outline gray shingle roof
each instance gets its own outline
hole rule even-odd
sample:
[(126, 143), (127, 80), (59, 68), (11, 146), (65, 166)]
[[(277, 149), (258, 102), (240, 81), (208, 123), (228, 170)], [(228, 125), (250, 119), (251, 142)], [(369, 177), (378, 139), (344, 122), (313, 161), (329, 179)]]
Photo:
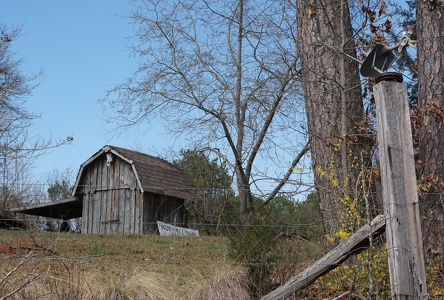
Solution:
[(193, 190), (184, 171), (166, 160), (143, 153), (123, 148), (108, 145), (103, 148), (108, 147), (130, 160), (132, 160), (137, 171), (138, 176), (144, 190), (145, 191), (186, 199), (190, 199), (193, 194)]
[(194, 190), (190, 184), (184, 171), (166, 160), (140, 152), (119, 147), (108, 145), (101, 149), (81, 165), (73, 191), (73, 197), (78, 192), (78, 188), (84, 171), (87, 166), (98, 158), (110, 153), (118, 156), (132, 165), (137, 177), (139, 187), (144, 191), (183, 199), (187, 200), (192, 198), (194, 194)]

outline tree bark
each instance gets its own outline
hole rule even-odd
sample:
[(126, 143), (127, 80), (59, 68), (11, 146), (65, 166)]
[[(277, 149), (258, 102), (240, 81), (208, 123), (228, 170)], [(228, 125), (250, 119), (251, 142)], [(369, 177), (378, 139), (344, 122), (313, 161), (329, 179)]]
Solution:
[(422, 113), (422, 126), (419, 132), (419, 175), (421, 179), (432, 183), (429, 192), (421, 197), (421, 203), (425, 217), (423, 227), (424, 247), (443, 253), (444, 231), (444, 222), (443, 218), (444, 206), (442, 197), (444, 174), (444, 148), (442, 143), (444, 139), (444, 99), (443, 94), (444, 88), (443, 84), (444, 80), (444, 3), (440, 1), (428, 1), (416, 0), (417, 14), (418, 52), (418, 103)]
[(298, 46), (304, 83), (305, 102), (314, 174), (314, 180), (319, 198), (319, 205), (326, 233), (333, 237), (339, 224), (339, 211), (338, 192), (342, 187), (342, 192), (348, 188), (353, 187), (354, 177), (352, 173), (352, 160), (358, 150), (351, 146), (351, 141), (356, 142), (355, 129), (355, 124), (363, 120), (363, 112), (358, 63), (347, 56), (356, 57), (356, 49), (353, 39), (353, 33), (347, 1), (332, 0), (328, 1), (315, 0), (313, 1), (297, 1), (298, 29)]

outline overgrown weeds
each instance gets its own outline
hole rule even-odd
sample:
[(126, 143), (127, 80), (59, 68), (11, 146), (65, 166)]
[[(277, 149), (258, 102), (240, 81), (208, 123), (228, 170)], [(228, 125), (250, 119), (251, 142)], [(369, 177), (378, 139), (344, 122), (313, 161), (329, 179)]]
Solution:
[(254, 298), (258, 298), (272, 290), (274, 288), (282, 284), (295, 274), (291, 272), (298, 268), (299, 265), (312, 260), (321, 254), (321, 250), (319, 246), (308, 241), (297, 235), (282, 235), (278, 233), (275, 226), (269, 225), (265, 219), (254, 219), (254, 224), (244, 228), (239, 228), (238, 232), (229, 236), (229, 242), (228, 253), (233, 260), (243, 265), (247, 270), (248, 277), (251, 291)]
[(258, 297), (267, 291), (267, 281), (274, 267), (275, 263), (279, 261), (279, 251), (274, 251), (277, 242), (277, 238), (270, 226), (260, 226), (254, 225), (247, 228), (241, 228), (234, 234), (230, 235), (229, 241), (229, 254), (232, 259), (246, 266), (253, 296)]

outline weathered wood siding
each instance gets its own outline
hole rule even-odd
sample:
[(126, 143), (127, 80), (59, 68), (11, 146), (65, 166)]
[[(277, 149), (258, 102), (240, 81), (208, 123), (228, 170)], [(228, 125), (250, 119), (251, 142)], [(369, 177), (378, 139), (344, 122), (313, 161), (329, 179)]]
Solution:
[(157, 225), (156, 221), (159, 221), (172, 224), (176, 224), (180, 226), (187, 222), (186, 217), (186, 211), (184, 205), (184, 200), (182, 199), (151, 193), (145, 193), (143, 209), (144, 222), (143, 233), (154, 233), (157, 229)]
[(154, 233), (157, 229), (157, 221), (174, 224), (183, 225), (186, 221), (186, 212), (183, 199), (148, 192), (142, 193), (132, 166), (129, 162), (114, 155), (112, 161), (108, 166), (106, 157), (104, 153), (87, 165), (83, 171), (76, 193), (83, 195), (82, 233), (93, 234), (133, 234)]
[(83, 204), (82, 233), (103, 234), (141, 234), (143, 229), (141, 224), (143, 219), (141, 213), (142, 213), (143, 195), (141, 191), (137, 186), (137, 180), (131, 165), (126, 161), (114, 156), (112, 161), (108, 166), (105, 154), (92, 161), (84, 170), (77, 190), (83, 194)]

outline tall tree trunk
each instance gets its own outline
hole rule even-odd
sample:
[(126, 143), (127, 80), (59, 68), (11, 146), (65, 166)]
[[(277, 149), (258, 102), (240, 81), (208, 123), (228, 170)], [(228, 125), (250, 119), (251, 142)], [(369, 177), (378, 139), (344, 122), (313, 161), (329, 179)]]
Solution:
[(419, 132), (419, 175), (422, 181), (432, 183), (429, 192), (421, 198), (425, 216), (423, 227), (423, 233), (425, 248), (439, 250), (443, 254), (444, 234), (444, 222), (443, 218), (444, 206), (443, 191), (444, 169), (444, 149), (443, 145), (444, 137), (444, 64), (444, 3), (440, 1), (430, 1), (416, 0), (417, 14), (418, 52), (418, 103), (422, 112), (422, 126)]
[(356, 57), (356, 48), (352, 37), (353, 33), (347, 1), (329, 0), (312, 0), (310, 1), (297, 1), (298, 45), (304, 83), (305, 101), (315, 183), (318, 195), (320, 209), (326, 234), (334, 237), (335, 231), (339, 224), (340, 208), (338, 198), (346, 192), (352, 190), (355, 177), (352, 173), (352, 160), (357, 149), (349, 143), (356, 138), (354, 124), (361, 121), (363, 117), (363, 108), (359, 76), (359, 68), (357, 62), (349, 57)]
[(237, 130), (236, 153), (236, 163), (237, 167), (236, 172), (237, 182), (237, 186), (240, 187), (239, 192), (239, 205), (241, 224), (246, 225), (248, 216), (252, 208), (252, 204), (250, 200), (252, 197), (249, 182), (249, 178), (250, 174), (246, 174), (245, 169), (242, 165), (244, 160), (243, 153), (245, 133), (245, 124), (246, 120), (247, 102), (242, 98), (243, 85), (242, 81), (243, 77), (243, 57), (244, 25), (244, 0), (238, 0), (238, 15), (236, 20), (238, 24), (237, 41), (237, 51), (236, 66), (237, 70), (236, 77), (236, 116)]

